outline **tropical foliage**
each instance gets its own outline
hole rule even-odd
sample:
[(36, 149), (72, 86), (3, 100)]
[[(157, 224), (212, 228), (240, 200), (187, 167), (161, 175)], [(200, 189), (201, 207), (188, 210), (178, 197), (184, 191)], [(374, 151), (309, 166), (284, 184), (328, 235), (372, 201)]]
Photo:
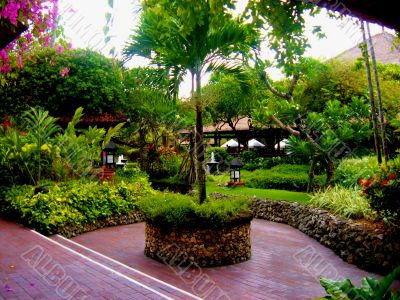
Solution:
[(311, 162), (309, 172), (310, 181), (309, 191), (312, 185), (313, 175), (318, 161), (322, 162), (326, 168), (327, 178), (327, 184), (332, 185), (335, 172), (335, 160), (357, 153), (357, 147), (362, 147), (363, 144), (371, 134), (368, 118), (370, 113), (368, 105), (363, 98), (353, 98), (351, 102), (347, 105), (343, 105), (337, 100), (327, 102), (323, 112), (304, 112), (302, 107), (297, 103), (281, 99), (267, 99), (262, 102), (264, 108), (259, 111), (254, 111), (254, 118), (261, 123), (268, 123), (271, 119), (275, 122), (279, 123), (282, 128), (286, 128), (292, 134), (289, 138), (288, 151), (289, 155), (297, 155), (306, 158)]
[(203, 111), (203, 104), (201, 100), (201, 79), (203, 72), (210, 71), (224, 64), (230, 54), (241, 52), (246, 53), (252, 40), (250, 27), (242, 24), (239, 19), (235, 19), (225, 9), (234, 7), (231, 1), (223, 1), (225, 5), (211, 1), (165, 0), (167, 1), (144, 1), (143, 6), (143, 11), (138, 29), (132, 37), (132, 42), (125, 48), (125, 54), (129, 59), (136, 54), (150, 58), (155, 65), (161, 66), (169, 72), (174, 84), (186, 71), (190, 73), (192, 80), (192, 96), (194, 96), (196, 113), (196, 154), (197, 162), (196, 167), (197, 181), (199, 188), (199, 196), (202, 202), (206, 198), (205, 183), (204, 148), (202, 131), (203, 125), (202, 115)]
[(373, 300), (379, 299), (386, 300), (395, 300), (400, 299), (399, 291), (393, 292), (391, 287), (394, 281), (398, 280), (400, 277), (400, 265), (389, 274), (380, 280), (378, 280), (372, 277), (367, 277), (363, 278), (360, 287), (356, 287), (349, 279), (345, 279), (338, 281), (322, 278), (320, 282), (328, 295), (323, 298), (319, 298), (317, 299), (346, 300), (358, 299)]
[(56, 118), (50, 116), (48, 112), (32, 108), (24, 116), (18, 124), (13, 124), (14, 127), (8, 126), (0, 132), (0, 164), (2, 185), (26, 183), (37, 185), (42, 179), (52, 179), (60, 181), (68, 179), (86, 177), (92, 173), (93, 161), (100, 160), (100, 152), (104, 147), (123, 125), (123, 123), (107, 131), (94, 127), (90, 127), (78, 135), (75, 128), (83, 114), (83, 109), (79, 107), (64, 133), (56, 123)]

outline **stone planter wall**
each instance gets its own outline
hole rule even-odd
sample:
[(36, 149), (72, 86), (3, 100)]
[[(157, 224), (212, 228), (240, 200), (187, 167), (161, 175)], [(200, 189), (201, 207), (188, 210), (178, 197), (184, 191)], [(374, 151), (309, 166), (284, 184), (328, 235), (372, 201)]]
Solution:
[(166, 230), (164, 227), (146, 223), (145, 236), (145, 255), (169, 265), (188, 265), (193, 264), (194, 266), (205, 267), (219, 266), (238, 263), (250, 259), (251, 255), (250, 230), (250, 217), (243, 224), (236, 224), (222, 229), (198, 228)]
[(99, 220), (91, 224), (79, 225), (68, 225), (62, 228), (59, 232), (62, 235), (69, 238), (88, 232), (103, 228), (114, 226), (124, 225), (137, 223), (145, 221), (142, 215), (136, 208), (130, 214), (124, 215), (115, 215), (105, 219)]
[(264, 219), (269, 221), (285, 223), (293, 227), (298, 229), (331, 249), (344, 260), (366, 270), (382, 273), (386, 273), (393, 270), (396, 266), (400, 265), (400, 232), (390, 228), (380, 227), (378, 229), (350, 219), (346, 219), (333, 215), (326, 211), (309, 206), (296, 203), (271, 201), (271, 200), (254, 199), (252, 205), (253, 214), (255, 218)]

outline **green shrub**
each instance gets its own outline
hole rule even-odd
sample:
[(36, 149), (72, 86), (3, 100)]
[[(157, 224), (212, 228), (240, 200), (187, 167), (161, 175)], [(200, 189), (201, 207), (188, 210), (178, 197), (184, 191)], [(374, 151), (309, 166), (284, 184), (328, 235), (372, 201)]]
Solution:
[(250, 199), (236, 197), (229, 199), (218, 200), (216, 199), (209, 199), (201, 205), (198, 203), (197, 199), (191, 196), (171, 193), (159, 193), (142, 199), (137, 204), (148, 222), (167, 228), (183, 228), (197, 226), (204, 226), (214, 228), (218, 228), (230, 223), (236, 217), (241, 213), (249, 213), (249, 207)]
[[(272, 168), (268, 170), (261, 169), (250, 172), (242, 171), (242, 179), (246, 182), (246, 186), (254, 188), (267, 189), (278, 189), (298, 191), (306, 191), (308, 182), (308, 165), (294, 165), (282, 164)], [(323, 176), (315, 176), (315, 185), (321, 186), (324, 184), (325, 180)]]
[(376, 218), (376, 214), (370, 206), (368, 200), (362, 195), (360, 190), (356, 188), (352, 189), (339, 186), (336, 186), (332, 188), (328, 188), (324, 191), (321, 191), (312, 196), (310, 203), (315, 206), (321, 208), (326, 209), (338, 215), (348, 218), (364, 218), (373, 220)]
[(126, 163), (125, 167), (121, 169), (118, 169), (116, 173), (116, 179), (119, 181), (124, 180), (130, 182), (130, 181), (134, 181), (138, 178), (147, 178), (148, 176), (146, 172), (142, 171), (141, 172), (140, 165), (136, 162), (130, 162)]
[(25, 225), (45, 234), (53, 234), (58, 232), (64, 227), (70, 225), (79, 227), (88, 224), (93, 223), (97, 220), (106, 218), (116, 214), (127, 214), (135, 208), (138, 200), (152, 191), (146, 178), (137, 178), (136, 182), (126, 183), (123, 180), (116, 185), (108, 182), (100, 183), (96, 182), (72, 181), (66, 183), (56, 184), (49, 187), (49, 193), (39, 193), (34, 195), (34, 186), (15, 186), (6, 192), (4, 201), (1, 209), (3, 215), (17, 217)]
[(379, 170), (379, 165), (376, 156), (366, 156), (361, 158), (351, 158), (343, 159), (339, 164), (336, 171), (335, 179), (335, 183), (341, 185), (345, 187), (350, 187), (355, 186), (360, 178), (365, 178), (371, 176)]
[(388, 162), (388, 166), (383, 166), (377, 173), (370, 177), (365, 179), (360, 179), (359, 183), (363, 189), (363, 192), (369, 200), (371, 205), (380, 215), (382, 217), (388, 221), (400, 222), (400, 176), (399, 178), (400, 170), (400, 156), (396, 156), (398, 157)]
[(300, 164), (305, 164), (309, 163), (296, 156), (272, 157), (263, 157), (259, 154), (257, 150), (248, 150), (244, 151), (240, 154), (240, 158), (243, 162), (245, 164), (243, 168), (244, 170), (248, 170), (250, 171), (258, 169), (269, 169), (278, 165), (283, 164), (289, 164), (293, 165)]

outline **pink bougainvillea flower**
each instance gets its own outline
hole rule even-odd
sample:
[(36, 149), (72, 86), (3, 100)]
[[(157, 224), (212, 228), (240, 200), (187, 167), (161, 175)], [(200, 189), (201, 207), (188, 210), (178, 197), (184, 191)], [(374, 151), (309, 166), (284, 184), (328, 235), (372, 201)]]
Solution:
[(18, 57), (17, 64), (19, 68), (22, 68), (23, 66), (22, 56), (20, 52), (18, 55)]
[(31, 281), (30, 284), (31, 287), (35, 287), (35, 282)]
[(63, 46), (62, 45), (58, 45), (57, 49), (57, 53), (60, 54), (62, 54), (64, 50)]
[(71, 41), (69, 44), (68, 42), (67, 50), (71, 50), (72, 48), (73, 47)]
[(60, 74), (63, 78), (65, 76), (69, 73), (70, 69), (68, 68), (63, 68), (60, 72)]

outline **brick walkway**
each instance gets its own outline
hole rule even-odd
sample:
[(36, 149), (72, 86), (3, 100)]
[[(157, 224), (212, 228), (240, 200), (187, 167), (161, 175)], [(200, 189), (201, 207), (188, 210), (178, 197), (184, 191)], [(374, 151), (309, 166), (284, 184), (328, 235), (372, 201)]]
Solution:
[(71, 240), (56, 236), (49, 239), (15, 224), (0, 219), (0, 299), (201, 299), (311, 299), (325, 294), (317, 281), (320, 276), (338, 279), (344, 277), (351, 278), (354, 283), (359, 284), (362, 277), (372, 275), (344, 262), (328, 249), (302, 233), (286, 225), (259, 220), (252, 221), (252, 260), (240, 264), (216, 268), (173, 268), (154, 261), (143, 255), (144, 243), (144, 223), (108, 228), (84, 234)]
[[(318, 279), (320, 276), (338, 279), (345, 277), (350, 278), (358, 285), (362, 277), (373, 274), (368, 273), (344, 262), (331, 251), (306, 235), (288, 225), (269, 222), (262, 220), (253, 220), (252, 225), (252, 257), (250, 261), (235, 265), (216, 268), (196, 269), (172, 268), (152, 260), (143, 255), (144, 243), (144, 223), (108, 228), (84, 234), (73, 239), (73, 241), (90, 248), (129, 266), (181, 288), (202, 298), (211, 299), (310, 299), (324, 295), (324, 290), (320, 287)], [(74, 249), (78, 250), (79, 246), (74, 245)]]
[(158, 280), (144, 276), (140, 277), (128, 276), (109, 265), (82, 255), (60, 244), (56, 241), (49, 239), (21, 226), (0, 219), (0, 299), (119, 299), (198, 299), (196, 297)]

